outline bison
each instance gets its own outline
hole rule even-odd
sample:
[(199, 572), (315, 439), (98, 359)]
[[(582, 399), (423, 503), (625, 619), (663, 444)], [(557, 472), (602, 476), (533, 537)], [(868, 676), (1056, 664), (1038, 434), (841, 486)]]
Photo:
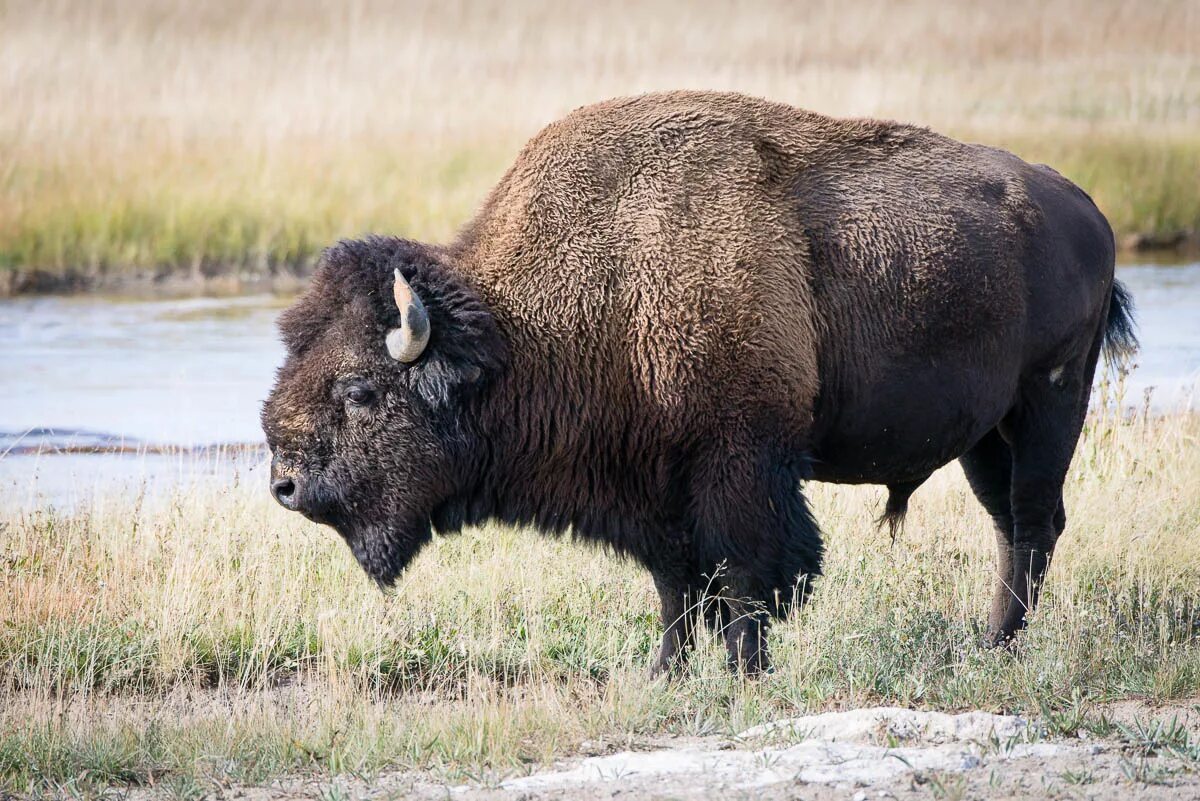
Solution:
[(271, 492), (282, 505), (337, 530), (369, 576), (389, 586), (432, 536), (495, 519), (606, 545), (648, 567), (660, 597), (665, 630), (655, 670), (678, 667), (704, 625), (722, 633), (733, 667), (752, 674), (769, 667), (765, 639), (770, 622), (803, 600), (821, 568), (822, 540), (801, 488), (806, 480), (884, 484), (890, 490), (883, 519), (896, 524), (916, 487), (955, 458), (995, 525), (999, 555), (988, 637), (1002, 643), (1025, 625), (1065, 521), (1062, 486), (1082, 426), (1101, 349), (1123, 356), (1134, 348), (1130, 298), (1114, 279), (1114, 241), (1108, 223), (1084, 192), (1052, 170), (991, 147), (960, 143), (921, 127), (866, 119), (838, 119), (738, 94), (674, 92), (612, 100), (580, 109), (536, 134), (453, 243), (441, 246), (382, 236), (338, 243), (325, 252), (307, 291), (280, 319), (287, 355), (261, 417), (272, 455)]

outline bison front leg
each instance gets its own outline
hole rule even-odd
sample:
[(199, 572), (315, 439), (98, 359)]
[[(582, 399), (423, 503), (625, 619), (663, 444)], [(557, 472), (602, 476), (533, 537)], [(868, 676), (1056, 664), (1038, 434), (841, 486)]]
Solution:
[(702, 599), (700, 592), (683, 581), (655, 572), (654, 577), (655, 586), (659, 594), (664, 632), (661, 646), (650, 671), (652, 677), (677, 673), (685, 667), (691, 650), (694, 646), (701, 611)]
[(711, 581), (721, 618), (720, 623), (731, 668), (746, 675), (758, 675), (770, 669), (766, 638), (772, 619), (786, 617), (795, 600), (803, 600), (819, 572), (823, 548), (819, 530), (808, 509), (800, 484), (807, 467), (801, 456), (766, 447), (737, 443), (699, 470), (693, 476), (692, 497), (697, 555), (704, 563), (712, 565)]
[(738, 622), (730, 625), (725, 631), (725, 642), (727, 653), (727, 663), (731, 671), (751, 678), (773, 671), (767, 648), (767, 635), (770, 625), (770, 618), (760, 615), (747, 615), (739, 618)]
[(729, 614), (729, 620), (725, 622), (722, 630), (727, 656), (727, 664), (731, 670), (749, 676), (756, 676), (771, 670), (767, 646), (767, 635), (772, 621), (763, 603), (750, 598), (727, 598), (721, 604), (722, 614)]
[(764, 603), (753, 598), (747, 581), (730, 581), (728, 576), (719, 574), (716, 580), (705, 580), (705, 586), (685, 585), (655, 573), (655, 585), (660, 597), (664, 632), (659, 652), (650, 670), (651, 678), (667, 674), (675, 675), (684, 669), (700, 633), (706, 628), (721, 635), (727, 651), (727, 662), (731, 670), (754, 676), (770, 669), (766, 640), (771, 620)]

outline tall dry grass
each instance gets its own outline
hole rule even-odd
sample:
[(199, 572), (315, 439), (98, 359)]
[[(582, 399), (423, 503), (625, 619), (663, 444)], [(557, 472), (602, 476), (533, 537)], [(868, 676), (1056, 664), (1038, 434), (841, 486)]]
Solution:
[(6, 501), (0, 518), (0, 792), (89, 793), (110, 783), (163, 784), (188, 797), (232, 781), (256, 782), (283, 771), (375, 772), (390, 767), (431, 769), (456, 778), (509, 775), (577, 749), (583, 740), (624, 746), (632, 739), (675, 734), (727, 733), (803, 710), (890, 703), (951, 710), (981, 708), (1043, 714), (1128, 697), (1161, 700), (1195, 698), (1200, 688), (1200, 415), (1122, 419), (1111, 413), (1093, 416), (1067, 482), (1068, 529), (1056, 556), (1043, 604), (1014, 654), (978, 646), (992, 582), (993, 540), (989, 522), (955, 466), (940, 472), (915, 495), (907, 528), (894, 544), (872, 524), (883, 498), (879, 489), (809, 485), (830, 548), (813, 603), (771, 635), (778, 672), (744, 686), (725, 672), (720, 644), (708, 641), (685, 676), (673, 684), (651, 682), (644, 673), (660, 633), (651, 581), (640, 569), (599, 552), (524, 531), (490, 527), (435, 541), (387, 597), (369, 584), (335, 535), (274, 507), (256, 475), (222, 491), (191, 489), (138, 499), (104, 494), (74, 511)]
[(616, 95), (668, 88), (737, 89), (833, 114), (892, 117), (929, 124), (953, 134), (1011, 147), (1023, 155), (1054, 163), (1093, 192), (1120, 232), (1200, 228), (1200, 137), (1200, 7), (1194, 0), (989, 3), (867, 0), (803, 3), (766, 0), (738, 4), (666, 2), (303, 2), (5, 0), (0, 12), (0, 265), (27, 270), (211, 269), (223, 263), (260, 271), (302, 262), (331, 239), (375, 229), (441, 240), (467, 217), (528, 135), (577, 105)]

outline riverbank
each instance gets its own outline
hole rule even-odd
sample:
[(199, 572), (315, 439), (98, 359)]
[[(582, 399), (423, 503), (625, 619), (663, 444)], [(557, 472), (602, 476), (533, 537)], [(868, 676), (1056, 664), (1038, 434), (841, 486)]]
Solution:
[[(22, 165), (13, 169), (8, 183), (16, 213), (0, 226), (0, 297), (104, 291), (145, 295), (230, 294), (260, 291), (296, 291), (311, 272), (322, 248), (342, 237), (381, 232), (443, 242), (468, 220), (520, 147), (519, 140), (505, 143), (444, 145), (367, 143), (330, 154), (324, 163), (311, 163), (281, 145), (269, 171), (251, 161), (234, 170), (230, 167), (245, 154), (236, 149), (191, 163), (168, 165), (131, 183), (94, 165), (42, 171)], [(1005, 146), (1030, 161), (1051, 164), (1089, 192), (1110, 220), (1124, 258), (1186, 259), (1200, 253), (1200, 138), (1137, 136), (1115, 137), (1007, 138), (966, 131), (961, 138)], [(325, 176), (319, 189), (311, 184), (314, 172)]]
[[(344, 182), (329, 198), (282, 207), (270, 198), (247, 202), (255, 193), (295, 196), (303, 193), (302, 187), (249, 189), (231, 175), (226, 199), (203, 201), (196, 197), (195, 176), (182, 175), (170, 186), (143, 185), (115, 192), (105, 192), (106, 180), (96, 179), (93, 198), (79, 197), (60, 203), (49, 177), (36, 182), (38, 195), (19, 199), (20, 212), (0, 228), (0, 297), (97, 292), (163, 297), (298, 291), (314, 269), (322, 248), (344, 237), (377, 232), (443, 242), (468, 219), (505, 167), (505, 156), (449, 156), (447, 165), (430, 169), (437, 157), (414, 159), (423, 169), (394, 166), (362, 171), (377, 176), (369, 200), (365, 174), (355, 170), (341, 171)], [(1008, 147), (1029, 160), (1053, 165), (1092, 194), (1114, 228), (1121, 259), (1196, 260), (1200, 246), (1200, 144), (1130, 139), (1104, 144), (1019, 142)], [(516, 145), (499, 150), (515, 153)]]

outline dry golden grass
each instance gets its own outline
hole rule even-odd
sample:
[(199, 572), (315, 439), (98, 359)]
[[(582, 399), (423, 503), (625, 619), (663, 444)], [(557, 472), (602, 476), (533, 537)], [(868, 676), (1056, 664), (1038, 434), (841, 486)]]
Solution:
[(887, 703), (952, 710), (980, 708), (1044, 713), (1122, 698), (1186, 699), (1200, 691), (1200, 416), (1188, 414), (1144, 420), (1093, 417), (1066, 487), (1070, 523), (1053, 566), (1044, 603), (1014, 654), (979, 648), (979, 627), (988, 603), (994, 554), (989, 522), (955, 466), (942, 471), (916, 494), (907, 528), (895, 544), (872, 524), (882, 497), (878, 488), (809, 486), (829, 547), (826, 571), (808, 608), (772, 634), (778, 672), (745, 686), (726, 673), (718, 643), (704, 644), (687, 676), (673, 684), (653, 683), (643, 675), (660, 632), (651, 582), (640, 569), (605, 554), (527, 532), (490, 527), (435, 542), (387, 597), (368, 583), (335, 535), (276, 508), (255, 481), (218, 492), (188, 490), (142, 501), (104, 496), (71, 513), (7, 502), (0, 523), (0, 790), (70, 793), (118, 783), (174, 782), (189, 793), (229, 781), (254, 782), (287, 771), (367, 772), (393, 767), (434, 769), (456, 777), (511, 774), (575, 750), (584, 739), (623, 743), (631, 737), (729, 732), (804, 710)]
[(1094, 193), (1120, 232), (1200, 228), (1200, 49), (1200, 5), (1193, 0), (1146, 3), (1070, 0), (1002, 4), (868, 1), (803, 3), (765, 0), (743, 4), (643, 2), (320, 3), (6, 0), (0, 11), (0, 266), (71, 271), (234, 266), (258, 270), (302, 262), (332, 238), (375, 230), (444, 239), (464, 220), (528, 135), (571, 108), (606, 97), (665, 88), (737, 89), (833, 114), (900, 117), (1057, 164)]

